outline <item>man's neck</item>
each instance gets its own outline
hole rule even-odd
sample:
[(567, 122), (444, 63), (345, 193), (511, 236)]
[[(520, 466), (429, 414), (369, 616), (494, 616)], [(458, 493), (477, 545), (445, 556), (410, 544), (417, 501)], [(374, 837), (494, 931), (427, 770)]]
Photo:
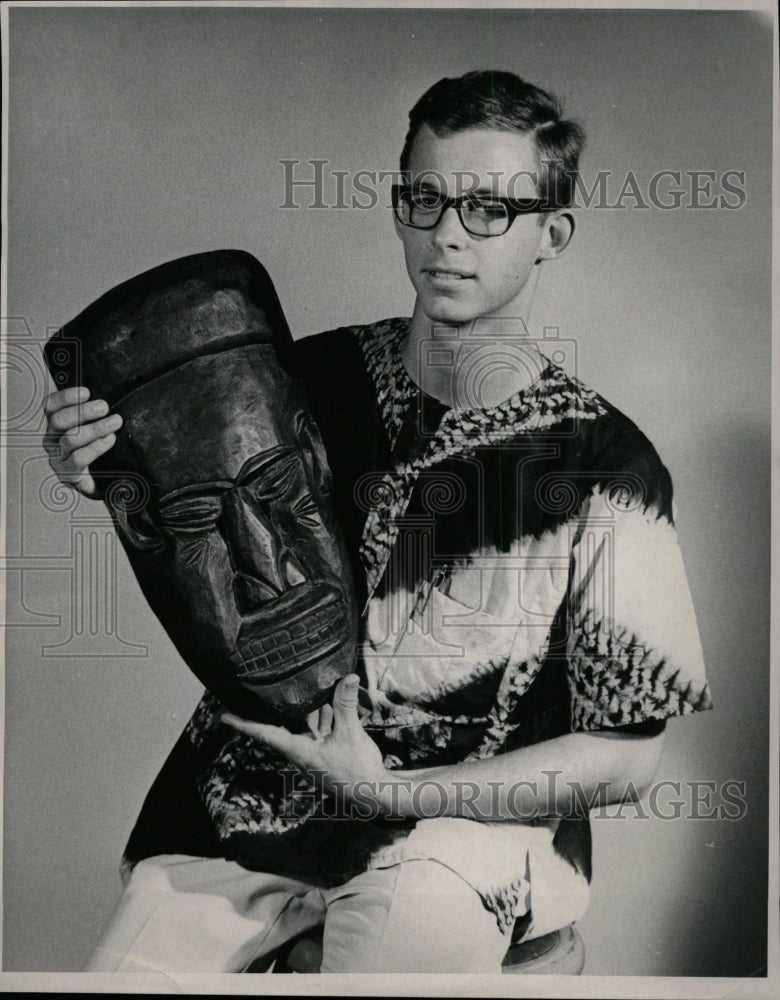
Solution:
[(530, 337), (525, 317), (499, 317), (481, 318), (459, 326), (434, 322), (421, 311), (418, 301), (415, 306), (408, 334), (401, 345), (401, 358), (412, 381), (429, 395), (456, 409), (489, 408), (499, 405), (526, 387), (537, 378), (546, 363), (535, 341)]

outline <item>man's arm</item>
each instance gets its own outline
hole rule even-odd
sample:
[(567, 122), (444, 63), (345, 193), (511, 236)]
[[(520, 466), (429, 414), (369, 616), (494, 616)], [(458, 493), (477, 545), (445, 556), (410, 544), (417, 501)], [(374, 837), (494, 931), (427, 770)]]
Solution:
[(390, 783), (380, 796), (383, 811), (389, 814), (420, 818), (437, 815), (460, 816), (482, 820), (528, 820), (543, 816), (585, 814), (594, 806), (641, 798), (649, 788), (657, 768), (663, 742), (663, 732), (641, 735), (618, 732), (599, 731), (568, 734), (485, 759), (416, 771), (391, 772)]
[(424, 819), (436, 816), (455, 816), (486, 821), (529, 820), (542, 816), (585, 814), (591, 806), (641, 797), (650, 785), (659, 759), (664, 734), (651, 729), (645, 734), (598, 732), (569, 734), (482, 760), (420, 770), (393, 771), (385, 768), (380, 750), (363, 729), (358, 718), (358, 677), (350, 674), (337, 684), (332, 707), (321, 711), (318, 734), (293, 734), (281, 727), (253, 723), (228, 714), (223, 717), (229, 724), (280, 752), (303, 770), (321, 774), (324, 787), (352, 802), (365, 814)]

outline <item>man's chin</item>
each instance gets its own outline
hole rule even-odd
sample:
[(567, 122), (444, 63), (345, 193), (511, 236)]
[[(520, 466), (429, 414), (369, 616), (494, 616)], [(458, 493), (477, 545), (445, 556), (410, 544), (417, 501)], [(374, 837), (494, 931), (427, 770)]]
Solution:
[(431, 323), (452, 326), (460, 326), (474, 321), (480, 314), (478, 309), (463, 303), (436, 300), (432, 302), (423, 302), (423, 311)]

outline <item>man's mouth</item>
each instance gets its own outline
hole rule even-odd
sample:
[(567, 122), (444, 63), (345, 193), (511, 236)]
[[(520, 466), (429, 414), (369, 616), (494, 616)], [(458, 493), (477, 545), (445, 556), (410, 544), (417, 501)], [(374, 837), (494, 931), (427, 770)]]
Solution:
[(432, 278), (438, 281), (449, 282), (449, 281), (456, 282), (470, 279), (474, 277), (473, 274), (449, 269), (427, 268), (423, 271)]

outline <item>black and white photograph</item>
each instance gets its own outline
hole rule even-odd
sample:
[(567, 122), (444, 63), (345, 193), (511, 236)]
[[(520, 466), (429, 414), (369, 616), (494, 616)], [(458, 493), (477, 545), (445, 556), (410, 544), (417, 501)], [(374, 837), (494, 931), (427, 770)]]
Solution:
[(778, 13), (771, 3), (576, 4), (35, 3), (7, 0), (2, 6), (3, 115), (0, 567), (3, 653), (2, 990), (20, 992), (775, 998), (779, 984), (777, 620), (772, 617), (772, 404), (780, 385), (773, 345), (773, 207), (777, 204)]

